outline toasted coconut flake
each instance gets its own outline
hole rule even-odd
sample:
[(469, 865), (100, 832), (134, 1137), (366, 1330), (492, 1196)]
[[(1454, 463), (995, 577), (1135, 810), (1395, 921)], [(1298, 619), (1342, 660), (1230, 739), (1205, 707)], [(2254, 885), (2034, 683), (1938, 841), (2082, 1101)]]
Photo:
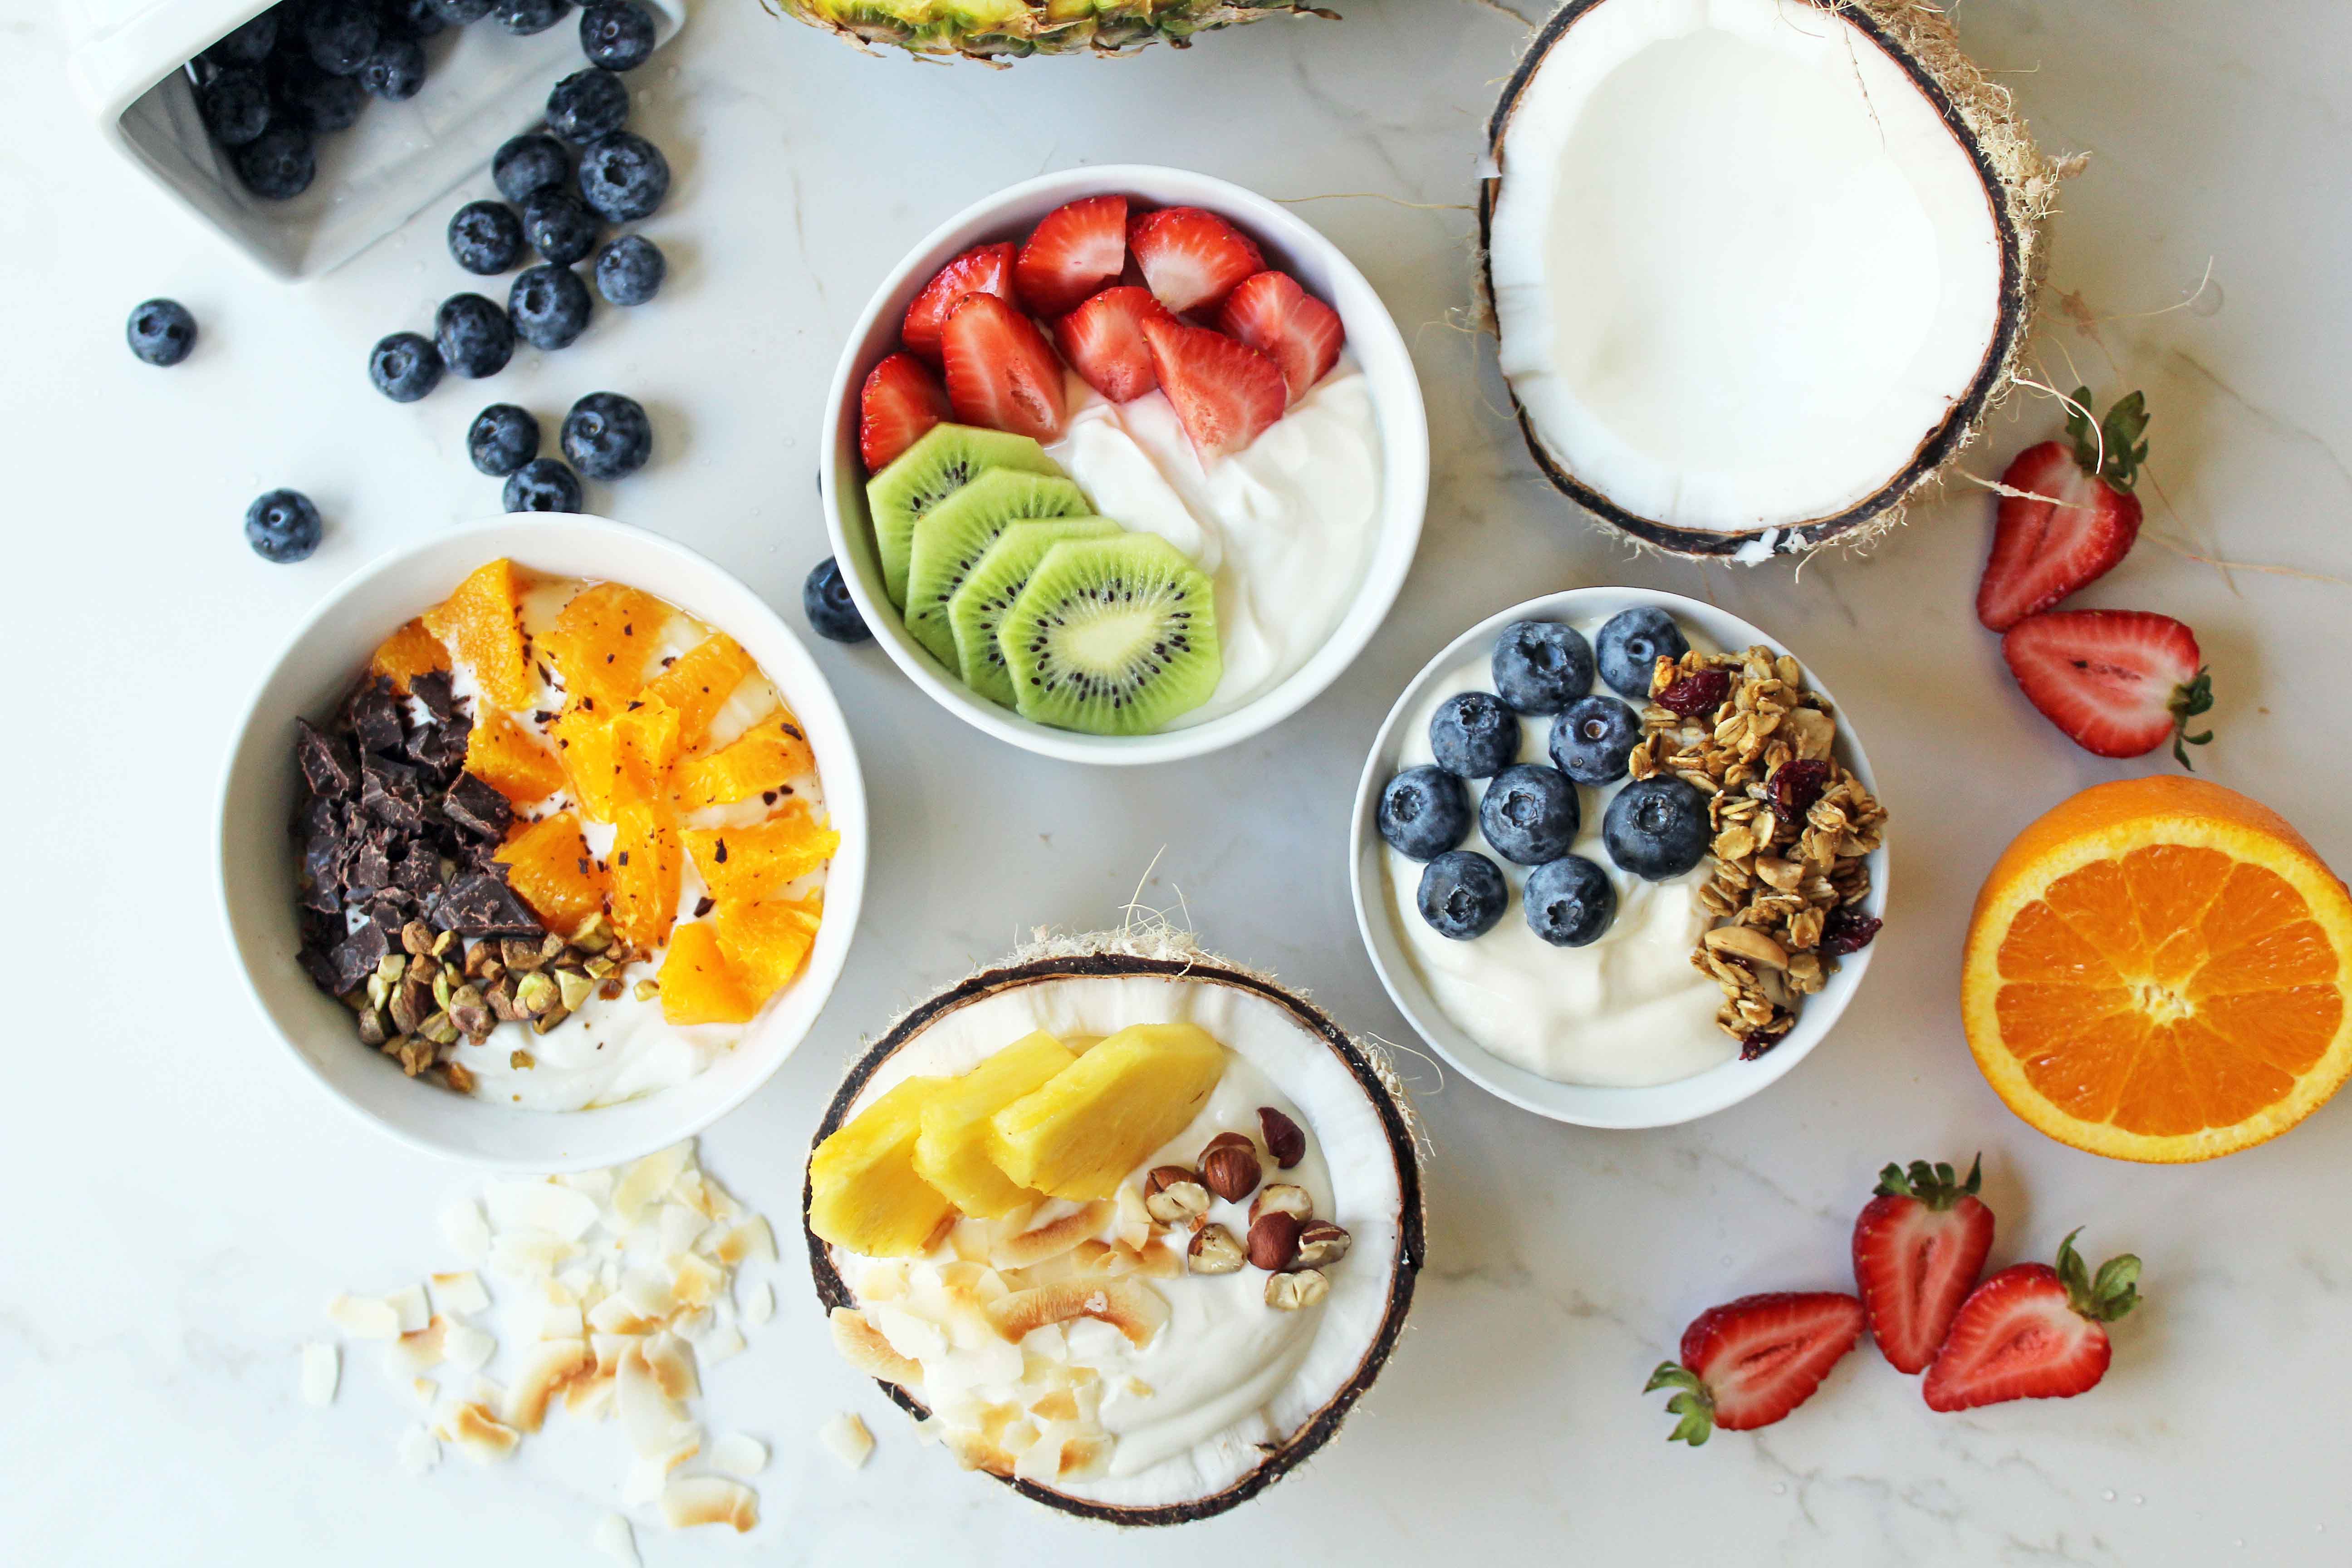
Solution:
[(1004, 1477), (1012, 1477), (1017, 1459), (997, 1444), (978, 1432), (966, 1429), (948, 1428), (940, 1434), (945, 1445), (964, 1468), (981, 1470)]
[(746, 1297), (743, 1308), (743, 1321), (755, 1326), (766, 1323), (772, 1317), (775, 1304), (772, 1288), (764, 1281), (752, 1288)]
[(600, 1421), (611, 1413), (615, 1396), (616, 1380), (614, 1376), (590, 1372), (572, 1380), (563, 1389), (563, 1404), (567, 1414), (578, 1419)]
[(752, 1259), (771, 1263), (776, 1261), (777, 1252), (772, 1228), (764, 1216), (755, 1217), (720, 1231), (717, 1240), (708, 1250), (720, 1263), (732, 1268)]
[(511, 1280), (536, 1285), (552, 1277), (556, 1269), (575, 1256), (578, 1249), (557, 1235), (534, 1228), (520, 1228), (499, 1232), (491, 1243), (488, 1266), (493, 1273)]
[(636, 1225), (648, 1205), (667, 1194), (693, 1158), (693, 1144), (691, 1140), (640, 1159), (628, 1166), (614, 1190), (611, 1205), (625, 1225)]
[(497, 1341), (488, 1331), (468, 1324), (457, 1323), (447, 1326), (443, 1340), (444, 1357), (448, 1363), (467, 1371), (478, 1371), (488, 1363), (496, 1352)]
[(862, 1312), (849, 1307), (838, 1307), (830, 1315), (833, 1341), (837, 1352), (856, 1369), (877, 1379), (905, 1386), (919, 1386), (922, 1381), (920, 1363), (899, 1354)]
[(433, 1274), (428, 1277), (427, 1285), (432, 1303), (436, 1310), (454, 1317), (469, 1315), (487, 1310), (490, 1300), (477, 1272), (467, 1271)]
[(340, 1375), (340, 1350), (332, 1343), (313, 1342), (301, 1346), (299, 1385), (300, 1396), (305, 1404), (320, 1408), (331, 1405), (337, 1391)]
[(624, 1274), (620, 1296), (643, 1317), (658, 1322), (668, 1318), (679, 1306), (670, 1279), (651, 1269), (632, 1269)]
[(673, 1264), (671, 1280), (675, 1299), (680, 1305), (692, 1309), (707, 1308), (725, 1288), (726, 1275), (717, 1265), (689, 1251), (678, 1257)]
[(412, 1374), (423, 1373), (441, 1364), (446, 1358), (446, 1335), (454, 1325), (445, 1316), (434, 1315), (423, 1328), (401, 1334), (387, 1352), (395, 1365)]
[(420, 1408), (429, 1412), (436, 1406), (440, 1393), (440, 1384), (432, 1378), (418, 1376), (410, 1379), (407, 1387), (412, 1399)]
[(594, 1371), (597, 1375), (610, 1377), (616, 1375), (620, 1360), (634, 1342), (634, 1335), (596, 1333), (588, 1337), (594, 1361)]
[(459, 1404), (450, 1411), (434, 1435), (457, 1446), (473, 1463), (487, 1465), (509, 1458), (521, 1440), (519, 1432), (499, 1421), (486, 1405), (478, 1400)]
[(945, 1354), (950, 1342), (945, 1331), (938, 1324), (912, 1311), (887, 1304), (868, 1309), (868, 1319), (898, 1354), (918, 1362), (936, 1359)]
[(597, 1550), (623, 1568), (642, 1568), (642, 1561), (635, 1545), (631, 1522), (625, 1516), (616, 1512), (606, 1512), (597, 1522), (592, 1539)]
[(441, 1456), (440, 1443), (427, 1426), (420, 1422), (405, 1427), (399, 1440), (397, 1451), (400, 1464), (410, 1475), (422, 1476), (436, 1467)]
[(587, 1331), (583, 1316), (577, 1303), (549, 1304), (542, 1309), (538, 1335), (543, 1340), (569, 1340), (582, 1338)]
[(1167, 1304), (1153, 1289), (1136, 1281), (1121, 1279), (1098, 1282), (1064, 1281), (1013, 1293), (987, 1307), (987, 1317), (1002, 1337), (1016, 1342), (1041, 1326), (1083, 1318), (1108, 1323), (1138, 1349), (1149, 1343), (1168, 1317)]
[(709, 1456), (711, 1466), (727, 1474), (747, 1479), (764, 1470), (771, 1454), (765, 1444), (745, 1434), (730, 1433), (717, 1439), (710, 1447)]
[(722, 1324), (697, 1345), (698, 1354), (706, 1365), (717, 1365), (740, 1354), (747, 1348), (746, 1342), (739, 1331), (730, 1324)]
[(1181, 1276), (1186, 1271), (1184, 1261), (1168, 1244), (1164, 1237), (1152, 1237), (1139, 1249), (1129, 1247), (1124, 1242), (1118, 1244), (1120, 1263), (1124, 1266), (1122, 1271), (1129, 1271), (1154, 1278), (1170, 1279)]
[(593, 1368), (593, 1357), (584, 1339), (542, 1341), (530, 1347), (507, 1404), (507, 1422), (526, 1433), (541, 1430), (549, 1401), (571, 1381)]
[(581, 1193), (601, 1205), (608, 1204), (612, 1197), (617, 1178), (611, 1167), (557, 1175), (554, 1180), (560, 1184)]
[(1117, 1239), (1132, 1251), (1139, 1251), (1151, 1238), (1154, 1226), (1138, 1187), (1124, 1184), (1118, 1189), (1116, 1204)]
[(428, 1299), (422, 1284), (412, 1284), (394, 1292), (385, 1298), (386, 1304), (395, 1311), (399, 1331), (403, 1334), (423, 1331), (428, 1326), (431, 1315)]
[(644, 1342), (638, 1342), (622, 1354), (616, 1375), (616, 1408), (632, 1451), (642, 1458), (675, 1452), (692, 1427), (662, 1389), (659, 1379), (647, 1361)]
[(905, 1297), (908, 1288), (908, 1274), (904, 1262), (877, 1263), (868, 1268), (861, 1278), (858, 1288), (859, 1298), (868, 1303), (893, 1300)]
[(992, 1249), (990, 1262), (999, 1269), (1031, 1268), (1060, 1257), (1099, 1235), (1113, 1215), (1113, 1205), (1097, 1200), (1019, 1234), (1000, 1237)]
[(491, 1240), (490, 1232), (479, 1205), (470, 1198), (452, 1203), (441, 1211), (440, 1225), (444, 1237), (466, 1263), (479, 1264), (487, 1258)]
[(637, 1335), (650, 1332), (659, 1326), (660, 1318), (642, 1313), (625, 1293), (606, 1297), (587, 1310), (585, 1320), (590, 1329), (598, 1333), (614, 1335)]
[(335, 1296), (328, 1304), (327, 1315), (342, 1332), (352, 1338), (384, 1341), (396, 1340), (402, 1331), (400, 1311), (389, 1301), (384, 1299), (358, 1297), (346, 1294)]
[(653, 1228), (656, 1238), (656, 1248), (663, 1258), (674, 1260), (683, 1254), (689, 1253), (709, 1225), (707, 1218), (695, 1209), (682, 1204), (664, 1204), (657, 1208)]
[(674, 1333), (664, 1332), (650, 1338), (642, 1348), (642, 1356), (664, 1396), (675, 1402), (698, 1397), (700, 1391), (693, 1353), (685, 1341)]
[(821, 1426), (818, 1435), (823, 1445), (852, 1470), (864, 1468), (875, 1447), (875, 1440), (860, 1416), (854, 1413), (838, 1413)]
[(751, 1531), (758, 1522), (757, 1496), (750, 1488), (721, 1477), (699, 1476), (674, 1479), (661, 1494), (663, 1517), (671, 1527), (680, 1529), (710, 1524), (728, 1524), (740, 1533)]
[(579, 1242), (597, 1222), (600, 1205), (585, 1194), (547, 1181), (510, 1181), (492, 1184), (486, 1192), (485, 1202), (491, 1225), (499, 1234), (516, 1229), (533, 1229), (555, 1235), (569, 1242)]

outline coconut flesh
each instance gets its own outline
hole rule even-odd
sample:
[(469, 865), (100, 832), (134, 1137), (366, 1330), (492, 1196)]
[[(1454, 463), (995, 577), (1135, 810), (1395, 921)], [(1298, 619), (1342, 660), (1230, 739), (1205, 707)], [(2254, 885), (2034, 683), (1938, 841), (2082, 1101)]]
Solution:
[[(1324, 1445), (1382, 1367), (1402, 1325), (1423, 1249), (1422, 1199), (1411, 1116), (1384, 1058), (1339, 1030), (1321, 1012), (1262, 978), (1201, 953), (1182, 936), (1160, 932), (1078, 938), (1028, 951), (938, 994), (912, 1010), (850, 1070), (815, 1137), (822, 1140), (908, 1076), (961, 1073), (1036, 1027), (1049, 1029), (1074, 1047), (1135, 1023), (1192, 1021), (1262, 1075), (1297, 1109), (1313, 1153), (1328, 1174), (1335, 1219), (1351, 1233), (1349, 1253), (1328, 1270), (1332, 1289), (1292, 1370), (1264, 1398), (1186, 1447), (1138, 1470), (1120, 1465), (1115, 1449), (1108, 1472), (1049, 1487), (1025, 1479), (1008, 1482), (1024, 1494), (1064, 1510), (1124, 1524), (1175, 1524), (1220, 1513), (1254, 1496)], [(828, 1308), (857, 1303), (847, 1283), (866, 1265), (810, 1235), (810, 1254), (819, 1294)], [(910, 1413), (927, 1415), (920, 1390), (883, 1385)], [(1188, 1284), (1181, 1279), (1147, 1282), (1171, 1299)]]
[(1692, 553), (1728, 553), (1770, 529), (1781, 548), (1800, 548), (1887, 514), (1956, 453), (2002, 383), (2024, 321), (2032, 223), (2047, 205), (2048, 170), (1998, 95), (1952, 47), (1948, 24), (1926, 6), (1781, 0), (1572, 0), (1540, 36), (1498, 106), (1485, 204), (1488, 280), (1505, 373), (1533, 452), (1551, 478), (1591, 510), (1648, 542)]

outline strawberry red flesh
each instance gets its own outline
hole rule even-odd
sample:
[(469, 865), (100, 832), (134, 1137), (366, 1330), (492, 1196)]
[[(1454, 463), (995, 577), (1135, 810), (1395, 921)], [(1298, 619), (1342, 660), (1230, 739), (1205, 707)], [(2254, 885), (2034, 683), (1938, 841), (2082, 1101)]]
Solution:
[(1054, 323), (1055, 339), (1065, 359), (1091, 386), (1115, 403), (1128, 403), (1153, 390), (1159, 384), (1143, 328), (1147, 321), (1179, 324), (1146, 288), (1120, 286), (1103, 289)]
[(878, 472), (933, 426), (951, 416), (948, 396), (934, 374), (912, 355), (902, 352), (886, 356), (869, 374), (861, 389), (859, 435), (861, 455), (869, 474)]
[(1979, 621), (1990, 630), (2006, 631), (2026, 616), (2047, 609), (2112, 569), (2131, 550), (2142, 523), (2142, 507), (2132, 491), (2148, 445), (2142, 437), (2148, 421), (2143, 397), (2136, 392), (2116, 403), (2095, 432), (2089, 422), (2089, 389), (2078, 387), (2069, 405), (2068, 440), (2042, 442), (2020, 454), (2004, 473), (1992, 548), (1976, 600)]
[(1013, 274), (1017, 248), (1012, 242), (976, 247), (954, 258), (935, 275), (909, 305), (902, 325), (901, 337), (906, 348), (936, 365), (942, 361), (941, 329), (948, 315), (966, 295), (982, 292), (1010, 300), (1013, 289)]
[(1686, 1328), (1680, 1345), (1682, 1362), (1661, 1363), (1644, 1391), (1665, 1387), (1678, 1389), (1667, 1408), (1681, 1418), (1670, 1439), (1700, 1445), (1713, 1429), (1747, 1430), (1776, 1423), (1814, 1394), (1830, 1369), (1853, 1347), (1865, 1323), (1863, 1305), (1852, 1296), (1826, 1292), (1752, 1295), (1704, 1312)]
[(1048, 213), (1021, 247), (1014, 265), (1013, 279), (1018, 301), (1034, 315), (1051, 318), (1066, 314), (1119, 276), (1127, 261), (1128, 200), (1124, 195), (1090, 196)]
[(1286, 274), (1270, 270), (1255, 273), (1243, 280), (1225, 300), (1219, 321), (1222, 331), (1274, 359), (1283, 371), (1290, 402), (1294, 405), (1334, 367), (1346, 337), (1338, 311), (1307, 292)]
[(1980, 1180), (1980, 1164), (1961, 1183), (1949, 1164), (1930, 1165), (1925, 1161), (1886, 1167), (1876, 1193), (1859, 1215), (1852, 1238), (1856, 1283), (1872, 1333), (1887, 1361), (1902, 1373), (1920, 1373), (1932, 1362), (1970, 1290), (1977, 1283), (1994, 1237), (1994, 1215), (1976, 1194)]
[(2190, 627), (2168, 616), (2132, 610), (2047, 611), (2017, 623), (2003, 637), (2003, 657), (2030, 701), (2079, 745), (2102, 757), (2140, 756), (2172, 739), (2176, 757), (2187, 767), (2185, 746), (2207, 743), (2211, 732), (2189, 733), (2189, 722), (2212, 706), (2210, 678), (2201, 668), (2200, 648)]
[(1923, 1382), (1923, 1398), (1932, 1409), (1948, 1412), (2022, 1398), (2060, 1398), (2078, 1395), (2101, 1382), (2112, 1360), (2112, 1346), (2105, 1324), (2126, 1315), (2137, 1303), (2138, 1258), (2126, 1254), (2108, 1261), (2091, 1278), (2068, 1237), (2061, 1247), (2057, 1265), (2021, 1264), (1998, 1271), (1970, 1293)]
[(1160, 386), (1170, 399), (1201, 458), (1205, 461), (1242, 450), (1281, 417), (1287, 405), (1282, 371), (1268, 357), (1213, 331), (1170, 321), (1148, 320), (1141, 325)]
[(1243, 280), (1265, 268), (1257, 246), (1220, 216), (1197, 207), (1171, 207), (1138, 216), (1129, 224), (1129, 245), (1150, 289), (1166, 308), (1175, 313), (1215, 310)]
[(1048, 442), (1059, 437), (1065, 417), (1065, 374), (1062, 363), (1035, 323), (996, 294), (980, 293), (964, 296), (949, 314), (940, 331), (947, 395), (956, 419)]

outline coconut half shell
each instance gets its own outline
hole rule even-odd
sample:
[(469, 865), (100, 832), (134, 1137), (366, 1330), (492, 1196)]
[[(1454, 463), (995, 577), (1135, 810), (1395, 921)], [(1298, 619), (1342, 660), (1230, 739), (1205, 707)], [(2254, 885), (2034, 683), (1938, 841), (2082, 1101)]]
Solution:
[[(1065, 939), (1033, 946), (940, 992), (911, 1009), (849, 1068), (814, 1136), (817, 1143), (844, 1125), (889, 1061), (946, 1016), (1009, 990), (1067, 981), (1141, 979), (1227, 987), (1270, 1004), (1334, 1060), (1376, 1117), (1390, 1163), (1375, 1180), (1394, 1208), (1394, 1247), (1386, 1258), (1358, 1246), (1334, 1272), (1385, 1268), (1389, 1279), (1383, 1300), (1370, 1321), (1347, 1324), (1327, 1317), (1317, 1328), (1318, 1340), (1335, 1331), (1361, 1331), (1352, 1373), (1277, 1442), (1258, 1445), (1258, 1458), (1242, 1475), (1205, 1495), (1139, 1507), (1081, 1498), (1016, 1476), (995, 1478), (1032, 1500), (1068, 1513), (1124, 1525), (1168, 1525), (1213, 1517), (1252, 1499), (1328, 1444), (1385, 1364), (1402, 1332), (1423, 1257), (1425, 1225), (1415, 1120), (1383, 1055), (1351, 1037), (1318, 1007), (1258, 974), (1202, 952), (1187, 937), (1157, 930)], [(840, 1272), (833, 1247), (805, 1228), (812, 1193), (803, 1180), (803, 1227), (816, 1293), (829, 1310), (856, 1309), (856, 1298)], [(916, 1394), (884, 1377), (877, 1380), (892, 1401), (919, 1419), (930, 1414)], [(1375, 1181), (1351, 1170), (1349, 1191)], [(1300, 1101), (1311, 1124), (1319, 1119), (1317, 1107)]]

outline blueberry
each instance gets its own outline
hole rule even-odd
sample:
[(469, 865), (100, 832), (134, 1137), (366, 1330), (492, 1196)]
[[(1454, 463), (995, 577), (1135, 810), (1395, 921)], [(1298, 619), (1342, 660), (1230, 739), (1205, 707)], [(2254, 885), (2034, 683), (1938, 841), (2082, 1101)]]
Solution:
[(576, 144), (585, 143), (619, 130), (627, 117), (630, 93), (619, 76), (600, 68), (589, 67), (561, 79), (550, 93), (544, 111), (549, 131), (559, 139)]
[(588, 289), (576, 274), (562, 267), (541, 264), (520, 273), (509, 291), (508, 310), (518, 335), (536, 348), (549, 351), (563, 349), (578, 338), (588, 324), (592, 303)]
[(310, 58), (320, 69), (335, 76), (354, 75), (376, 48), (382, 33), (373, 8), (357, 0), (315, 0), (303, 14), (301, 33)]
[(568, 0), (494, 0), (492, 14), (498, 26), (509, 33), (520, 35), (536, 34), (554, 26), (569, 8)]
[(451, 24), (436, 6), (436, 0), (384, 0), (379, 13), (384, 26), (409, 37), (423, 39), (436, 36)]
[(200, 91), (200, 110), (215, 142), (231, 149), (247, 144), (264, 132), (272, 116), (268, 91), (260, 72), (247, 68), (229, 68), (216, 73)]
[(1518, 622), (1507, 626), (1497, 636), (1491, 658), (1496, 691), (1513, 710), (1528, 714), (1556, 714), (1590, 690), (1595, 672), (1590, 644), (1573, 626), (1550, 622)]
[(1490, 782), (1479, 805), (1479, 826), (1489, 846), (1505, 858), (1523, 865), (1538, 865), (1568, 854), (1580, 826), (1580, 805), (1575, 785), (1559, 770), (1538, 764), (1519, 764), (1504, 770)]
[(570, 468), (557, 459), (542, 458), (531, 460), (507, 479), (502, 490), (502, 504), (507, 512), (581, 512), (583, 501), (580, 482)]
[(655, 297), (666, 278), (666, 259), (657, 247), (646, 237), (634, 234), (619, 237), (605, 246), (596, 258), (593, 270), (598, 289), (609, 303), (625, 308), (646, 304)]
[(331, 75), (319, 69), (306, 56), (280, 54), (272, 58), (267, 69), (272, 99), (289, 121), (317, 134), (345, 130), (356, 121), (366, 96), (355, 79)]
[(812, 570), (803, 585), (803, 607), (813, 629), (828, 639), (850, 645), (869, 640), (872, 635), (848, 592), (835, 558), (827, 557)]
[(1377, 826), (1383, 838), (1402, 855), (1426, 862), (1461, 845), (1470, 827), (1471, 815), (1466, 794), (1459, 778), (1439, 768), (1426, 765), (1406, 770), (1392, 778), (1383, 789), (1377, 813)]
[(468, 380), (490, 375), (504, 368), (513, 353), (515, 333), (508, 316), (496, 303), (478, 294), (461, 293), (444, 301), (436, 315), (436, 344), (447, 370)]
[(560, 444), (566, 459), (583, 477), (606, 482), (625, 478), (643, 468), (651, 455), (653, 436), (646, 412), (635, 400), (615, 393), (597, 392), (584, 395), (574, 404), (561, 426)]
[(1440, 934), (1453, 940), (1466, 941), (1479, 937), (1496, 925), (1508, 904), (1508, 887), (1499, 868), (1488, 858), (1472, 851), (1455, 850), (1442, 854), (1428, 863), (1418, 885), (1417, 904), (1424, 921)]
[(1577, 701), (1555, 720), (1548, 740), (1552, 763), (1577, 783), (1596, 787), (1611, 784), (1626, 775), (1630, 752), (1641, 738), (1641, 721), (1635, 710), (1612, 697), (1596, 692)]
[(491, 9), (492, 0), (429, 0), (432, 7), (449, 26), (464, 26), (479, 20), (488, 15)]
[(143, 301), (130, 313), (126, 328), (127, 342), (135, 356), (148, 364), (165, 367), (179, 364), (192, 350), (197, 337), (197, 325), (192, 314), (176, 300), (160, 298)]
[(671, 173), (661, 151), (644, 139), (624, 130), (601, 138), (583, 148), (577, 175), (580, 191), (591, 206), (612, 223), (637, 221), (653, 214), (667, 194)]
[(1689, 646), (1671, 616), (1654, 606), (1637, 606), (1619, 613), (1603, 625), (1594, 640), (1601, 679), (1632, 701), (1647, 701), (1654, 668), (1658, 657), (1679, 659)]
[(1529, 927), (1541, 939), (1555, 946), (1580, 947), (1591, 943), (1605, 931), (1615, 915), (1617, 890), (1603, 868), (1587, 858), (1570, 854), (1544, 863), (1531, 870), (1523, 888), (1523, 913)]
[(1706, 796), (1679, 778), (1660, 774), (1626, 784), (1610, 803), (1603, 816), (1603, 839), (1612, 858), (1621, 869), (1654, 881), (1669, 879), (1690, 870), (1705, 857), (1711, 839)]
[(537, 132), (516, 136), (501, 145), (494, 155), (492, 165), (493, 180), (502, 197), (519, 205), (538, 190), (566, 184), (571, 175), (571, 158), (562, 144), (551, 136)]
[(308, 188), (315, 176), (315, 156), (310, 133), (292, 124), (274, 124), (255, 140), (234, 151), (234, 160), (240, 180), (254, 195), (269, 200), (291, 199)]
[(485, 200), (467, 203), (453, 214), (446, 231), (446, 243), (453, 259), (466, 271), (480, 276), (495, 276), (511, 270), (520, 260), (525, 247), (522, 223), (514, 210), (502, 203)]
[(381, 339), (371, 352), (368, 367), (371, 381), (378, 390), (397, 403), (412, 403), (424, 397), (436, 386), (445, 368), (441, 354), (432, 341), (414, 332), (398, 332)]
[(383, 37), (355, 73), (360, 85), (371, 95), (386, 101), (403, 101), (415, 96), (424, 84), (426, 64), (422, 46), (415, 37), (389, 35)]
[(512, 404), (495, 404), (481, 410), (469, 427), (467, 439), (468, 455), (477, 470), (492, 477), (504, 477), (516, 472), (538, 454), (541, 431), (533, 415)]
[(304, 560), (317, 549), (323, 533), (321, 518), (314, 504), (299, 491), (283, 489), (267, 492), (249, 504), (243, 524), (247, 541), (255, 552), (274, 563), (289, 563)]
[(203, 59), (219, 67), (257, 66), (269, 56), (278, 38), (279, 18), (278, 10), (272, 9), (252, 18), (218, 40), (203, 53)]
[(627, 71), (645, 62), (655, 47), (656, 24), (648, 11), (628, 0), (601, 0), (583, 10), (580, 26), (582, 48), (585, 57), (597, 66), (614, 71)]
[(584, 202), (571, 192), (557, 186), (534, 192), (524, 203), (522, 223), (527, 238), (546, 261), (565, 267), (587, 256), (595, 244), (599, 225)]
[(1449, 697), (1438, 707), (1430, 721), (1428, 736), (1437, 764), (1461, 778), (1491, 777), (1517, 760), (1523, 743), (1518, 718), (1494, 694), (1474, 690)]

